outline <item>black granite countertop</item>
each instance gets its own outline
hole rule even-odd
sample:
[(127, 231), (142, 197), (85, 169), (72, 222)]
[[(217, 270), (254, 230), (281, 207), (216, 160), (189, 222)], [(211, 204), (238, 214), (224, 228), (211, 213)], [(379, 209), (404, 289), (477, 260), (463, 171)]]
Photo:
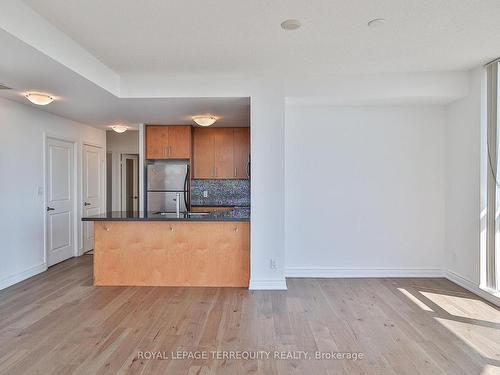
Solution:
[(205, 215), (200, 215), (200, 212), (195, 212), (190, 215), (181, 213), (180, 217), (177, 217), (176, 213), (169, 213), (161, 214), (152, 212), (132, 211), (111, 211), (100, 214), (82, 218), (82, 221), (250, 221), (250, 208), (236, 208), (229, 211), (222, 211), (210, 212)]

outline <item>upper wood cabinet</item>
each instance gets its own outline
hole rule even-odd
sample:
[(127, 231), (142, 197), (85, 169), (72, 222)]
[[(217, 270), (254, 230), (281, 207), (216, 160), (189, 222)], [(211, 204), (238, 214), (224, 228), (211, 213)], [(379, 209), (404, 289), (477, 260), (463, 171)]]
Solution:
[(191, 126), (178, 125), (146, 125), (146, 159), (187, 159), (191, 158)]
[(250, 128), (234, 128), (234, 170), (235, 178), (242, 179), (249, 179), (250, 157)]
[(214, 177), (223, 179), (234, 178), (234, 143), (233, 128), (213, 128), (214, 138), (215, 158), (215, 166)]
[(245, 179), (249, 178), (247, 172), (249, 160), (250, 146), (250, 135), (249, 128), (194, 128), (194, 142), (193, 159), (194, 172), (193, 177), (196, 179)]
[(152, 126), (150, 125), (146, 127), (146, 159), (162, 159), (166, 158), (166, 148), (168, 144), (168, 128), (165, 126)]
[(209, 179), (215, 177), (215, 141), (214, 134), (211, 129), (203, 128), (195, 128), (193, 140), (194, 147), (193, 158), (193, 168), (194, 170), (193, 177), (200, 179)]
[(191, 134), (192, 126), (168, 126), (169, 138), (169, 145), (170, 149), (169, 154), (169, 158), (191, 158)]

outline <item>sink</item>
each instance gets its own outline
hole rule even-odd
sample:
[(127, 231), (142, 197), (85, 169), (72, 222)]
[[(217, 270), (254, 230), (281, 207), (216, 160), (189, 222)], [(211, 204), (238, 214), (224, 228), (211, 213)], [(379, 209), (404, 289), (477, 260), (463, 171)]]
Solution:
[(187, 212), (187, 215), (190, 216), (206, 216), (210, 214), (209, 212)]

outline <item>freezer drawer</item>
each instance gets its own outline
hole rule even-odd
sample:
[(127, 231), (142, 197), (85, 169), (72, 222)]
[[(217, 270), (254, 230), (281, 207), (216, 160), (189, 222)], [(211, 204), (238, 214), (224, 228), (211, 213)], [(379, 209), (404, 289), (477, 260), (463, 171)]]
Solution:
[[(148, 192), (147, 199), (148, 209), (146, 210), (153, 212), (176, 212), (176, 192)], [(187, 210), (185, 202), (185, 197), (183, 192), (180, 192), (180, 212), (186, 212)]]

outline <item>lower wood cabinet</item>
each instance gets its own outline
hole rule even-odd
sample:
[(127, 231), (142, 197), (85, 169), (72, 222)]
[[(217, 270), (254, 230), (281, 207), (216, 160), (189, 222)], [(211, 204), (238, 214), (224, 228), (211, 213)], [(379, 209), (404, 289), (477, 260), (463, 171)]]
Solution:
[(198, 212), (203, 212), (222, 211), (229, 211), (233, 210), (233, 207), (229, 207), (213, 206), (197, 206), (195, 207), (191, 207), (191, 211)]

